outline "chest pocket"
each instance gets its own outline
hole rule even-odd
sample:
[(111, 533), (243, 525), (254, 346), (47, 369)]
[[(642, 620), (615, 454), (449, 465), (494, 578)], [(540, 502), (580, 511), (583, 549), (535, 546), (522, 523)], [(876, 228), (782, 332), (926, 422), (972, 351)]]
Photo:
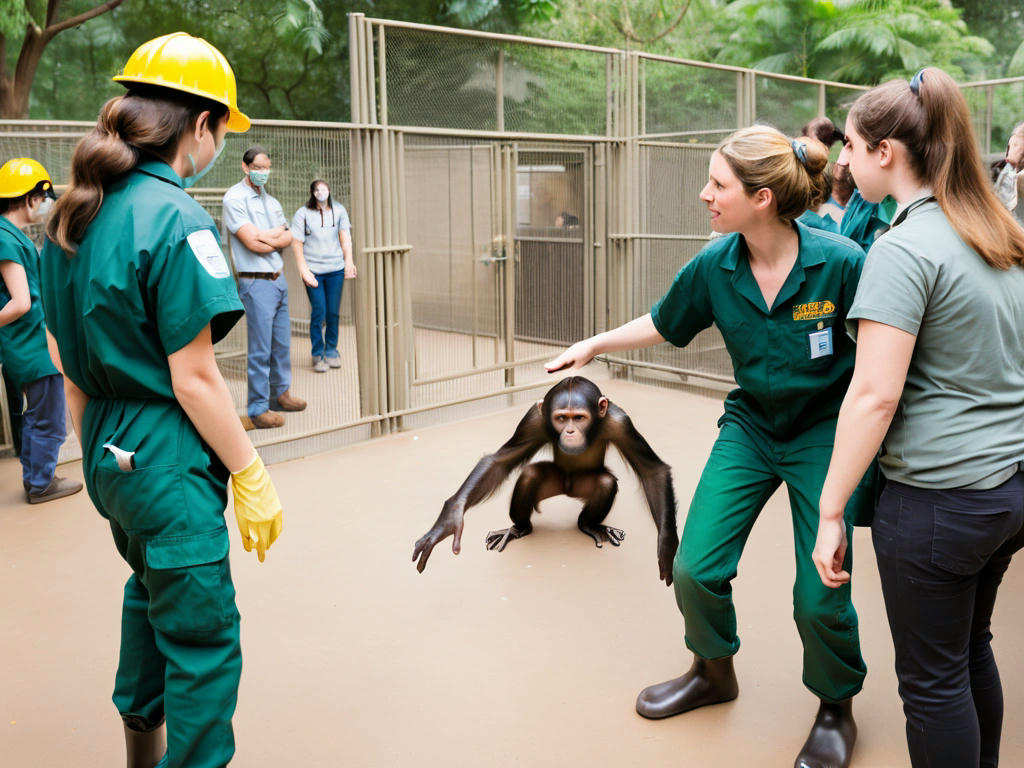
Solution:
[(837, 333), (843, 331), (835, 326), (836, 316), (824, 319), (797, 321), (792, 324), (791, 332), (786, 335), (787, 357), (795, 367), (805, 370), (821, 370), (829, 368), (836, 358)]

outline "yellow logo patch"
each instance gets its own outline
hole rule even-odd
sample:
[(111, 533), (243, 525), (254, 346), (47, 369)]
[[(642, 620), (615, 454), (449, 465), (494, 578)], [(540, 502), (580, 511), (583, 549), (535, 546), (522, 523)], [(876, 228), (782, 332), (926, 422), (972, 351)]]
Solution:
[(793, 317), (794, 321), (819, 319), (833, 315), (836, 311), (836, 306), (832, 301), (829, 300), (810, 302), (793, 306)]

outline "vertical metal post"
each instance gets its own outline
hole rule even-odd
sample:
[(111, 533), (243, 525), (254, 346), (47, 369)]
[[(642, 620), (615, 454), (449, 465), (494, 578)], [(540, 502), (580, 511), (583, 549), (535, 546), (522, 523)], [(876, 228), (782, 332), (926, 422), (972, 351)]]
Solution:
[(817, 117), (821, 118), (826, 115), (826, 87), (824, 83), (818, 83), (818, 98)]
[(593, 324), (590, 333), (601, 332), (608, 329), (608, 314), (607, 280), (609, 265), (609, 256), (607, 220), (608, 149), (604, 143), (599, 143), (594, 146), (595, 154), (593, 177), (593, 245), (595, 275), (594, 290), (595, 295)]
[(496, 131), (504, 131), (504, 85), (503, 81), (504, 59), (504, 48), (500, 46), (497, 53), (495, 82), (496, 98)]
[[(515, 276), (518, 257), (515, 245), (515, 216), (517, 152), (515, 145), (504, 145), (503, 162), (504, 174), (502, 179), (503, 217), (503, 239), (506, 259), (501, 263), (504, 271), (504, 329), (505, 361), (515, 362), (515, 293), (516, 283)], [(511, 366), (505, 369), (504, 383), (510, 387), (515, 385), (515, 367)]]
[(989, 84), (986, 88), (986, 106), (985, 133), (983, 145), (985, 154), (991, 153), (991, 139), (993, 119), (994, 90), (995, 86)]
[(380, 94), (380, 121), (382, 125), (388, 126), (387, 99), (387, 77), (385, 43), (385, 28), (382, 24), (377, 27), (378, 37), (379, 66), (378, 74)]

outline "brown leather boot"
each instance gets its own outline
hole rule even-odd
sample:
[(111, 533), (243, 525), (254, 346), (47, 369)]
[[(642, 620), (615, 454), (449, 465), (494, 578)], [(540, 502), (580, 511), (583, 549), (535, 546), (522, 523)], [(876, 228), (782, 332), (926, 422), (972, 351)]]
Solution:
[(283, 426), (285, 422), (285, 418), (279, 413), (271, 411), (267, 411), (250, 418), (251, 422), (255, 428), (260, 429), (275, 428)]
[(275, 398), (270, 398), (270, 410), (275, 411), (285, 411), (296, 412), (304, 410), (307, 406), (307, 402), (290, 394), (290, 390), (287, 390)]
[(837, 703), (822, 701), (810, 733), (794, 764), (794, 768), (848, 768), (857, 736), (857, 728), (852, 713), (852, 697)]
[(651, 719), (665, 718), (704, 706), (734, 700), (738, 695), (738, 686), (731, 656), (718, 659), (705, 659), (696, 655), (689, 671), (678, 678), (650, 686), (641, 691), (636, 702), (636, 710), (641, 716)]
[(144, 727), (141, 718), (125, 718), (125, 734), (127, 763), (127, 768), (153, 768), (159, 765), (167, 750), (166, 741), (166, 729), (162, 723), (148, 730), (141, 730), (133, 726)]

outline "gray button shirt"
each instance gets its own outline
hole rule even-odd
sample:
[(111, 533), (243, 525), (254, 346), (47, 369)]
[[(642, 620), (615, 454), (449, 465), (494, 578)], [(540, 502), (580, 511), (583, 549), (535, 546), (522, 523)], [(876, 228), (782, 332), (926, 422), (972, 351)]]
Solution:
[(237, 232), (246, 224), (252, 224), (259, 230), (270, 230), (282, 224), (288, 224), (280, 203), (264, 189), (262, 193), (255, 190), (244, 179), (226, 191), (223, 200), (223, 220), (229, 232), (230, 250), (237, 272), (278, 272), (282, 270), (282, 258), (280, 252), (276, 250), (268, 253), (255, 253), (244, 246), (237, 236)]

